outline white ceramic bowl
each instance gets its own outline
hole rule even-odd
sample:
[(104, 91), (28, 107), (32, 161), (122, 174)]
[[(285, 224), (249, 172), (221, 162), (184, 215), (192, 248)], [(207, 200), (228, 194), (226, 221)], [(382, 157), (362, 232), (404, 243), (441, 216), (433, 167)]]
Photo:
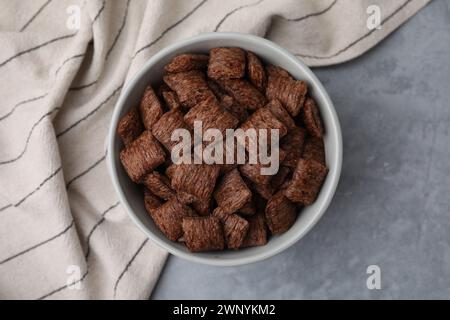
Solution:
[[(307, 66), (286, 50), (272, 42), (262, 38), (246, 34), (232, 33), (207, 33), (170, 45), (156, 54), (143, 66), (141, 71), (131, 80), (123, 91), (115, 107), (109, 133), (107, 162), (114, 187), (123, 206), (127, 211), (132, 219), (151, 240), (174, 255), (195, 262), (219, 266), (230, 266), (247, 264), (268, 258), (284, 250), (302, 238), (319, 220), (329, 205), (337, 186), (340, 175), (342, 162), (342, 140), (340, 126), (333, 104), (321, 83)], [(132, 107), (137, 106), (145, 89), (148, 84), (160, 84), (162, 80), (163, 68), (175, 55), (183, 53), (206, 53), (213, 47), (238, 47), (252, 51), (265, 62), (280, 66), (289, 71), (295, 78), (305, 80), (308, 84), (310, 94), (315, 98), (323, 118), (326, 133), (325, 138), (326, 160), (329, 172), (317, 200), (313, 205), (303, 209), (292, 227), (285, 234), (271, 237), (267, 245), (263, 246), (232, 251), (201, 253), (191, 253), (181, 244), (171, 242), (156, 227), (144, 208), (142, 191), (129, 179), (120, 162), (119, 155), (122, 145), (116, 133), (118, 121)]]

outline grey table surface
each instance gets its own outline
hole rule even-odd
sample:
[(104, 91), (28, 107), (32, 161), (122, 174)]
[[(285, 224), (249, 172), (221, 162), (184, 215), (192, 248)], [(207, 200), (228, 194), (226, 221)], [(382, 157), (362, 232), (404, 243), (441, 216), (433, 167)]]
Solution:
[[(344, 162), (341, 180), (333, 202), (321, 220), (308, 235), (286, 251), (268, 260), (242, 267), (220, 268), (194, 264), (171, 256), (152, 295), (152, 299), (347, 299), (450, 298), (450, 0), (435, 0), (371, 51), (359, 58), (341, 65), (314, 69), (334, 101), (341, 122), (344, 144)], [(369, 290), (366, 285), (368, 265), (379, 265), (381, 272), (381, 290)]]

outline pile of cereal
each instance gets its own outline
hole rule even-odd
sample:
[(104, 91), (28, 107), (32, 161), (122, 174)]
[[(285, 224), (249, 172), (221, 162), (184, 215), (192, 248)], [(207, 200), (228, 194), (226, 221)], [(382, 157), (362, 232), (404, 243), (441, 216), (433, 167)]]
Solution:
[[(165, 68), (163, 82), (156, 91), (150, 86), (146, 90), (138, 108), (133, 108), (120, 120), (117, 131), (125, 146), (119, 158), (132, 181), (143, 186), (145, 207), (155, 224), (168, 239), (185, 244), (189, 250), (194, 252), (233, 249), (265, 245), (270, 234), (275, 235), (286, 232), (294, 223), (301, 207), (310, 205), (315, 201), (328, 171), (326, 166), (323, 138), (324, 131), (322, 121), (314, 100), (307, 96), (307, 84), (303, 81), (294, 79), (285, 69), (271, 65), (264, 65), (256, 55), (238, 48), (213, 48), (209, 54), (182, 54), (175, 57)], [(184, 128), (192, 132), (194, 121), (203, 121), (203, 130), (214, 128), (223, 132), (227, 129), (278, 129), (280, 138), (280, 168), (275, 175), (262, 175), (260, 169), (263, 164), (182, 164), (176, 165), (172, 163), (170, 153), (176, 144), (171, 138), (174, 129)]]

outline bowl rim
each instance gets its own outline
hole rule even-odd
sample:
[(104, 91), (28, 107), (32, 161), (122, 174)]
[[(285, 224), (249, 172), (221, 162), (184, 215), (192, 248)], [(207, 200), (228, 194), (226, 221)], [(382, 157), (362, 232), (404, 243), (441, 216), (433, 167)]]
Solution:
[[(290, 247), (306, 235), (316, 224), (321, 218), (329, 206), (333, 198), (339, 181), (342, 168), (343, 149), (342, 134), (339, 120), (334, 105), (325, 89), (319, 80), (307, 65), (287, 50), (271, 41), (254, 35), (230, 32), (205, 33), (176, 42), (163, 48), (149, 59), (142, 66), (124, 87), (120, 96), (114, 107), (107, 139), (107, 168), (117, 195), (121, 204), (126, 210), (132, 221), (157, 245), (172, 254), (189, 261), (214, 266), (235, 266), (248, 264), (264, 260), (276, 255)], [(128, 92), (137, 84), (139, 80), (147, 71), (151, 67), (162, 58), (174, 51), (197, 42), (209, 40), (229, 40), (236, 39), (246, 42), (250, 42), (268, 47), (282, 55), (284, 59), (289, 59), (306, 75), (310, 78), (310, 83), (325, 103), (324, 107), (329, 109), (331, 118), (330, 125), (335, 133), (336, 147), (336, 170), (329, 173), (326, 179), (331, 181), (328, 191), (317, 212), (304, 228), (299, 232), (276, 246), (261, 252), (248, 256), (220, 259), (220, 253), (213, 258), (198, 255), (194, 253), (183, 251), (174, 246), (169, 245), (161, 240), (143, 224), (134, 212), (124, 194), (118, 178), (115, 156), (113, 152), (116, 136), (116, 129), (125, 100)]]

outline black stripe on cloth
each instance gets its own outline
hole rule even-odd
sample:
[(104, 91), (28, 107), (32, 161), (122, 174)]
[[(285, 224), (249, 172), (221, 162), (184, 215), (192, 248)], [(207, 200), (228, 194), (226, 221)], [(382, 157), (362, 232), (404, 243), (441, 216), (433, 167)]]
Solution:
[(0, 212), (1, 212), (13, 206), (12, 204), (9, 204), (5, 206), (1, 208), (0, 207)]
[(106, 221), (105, 217), (107, 213), (119, 206), (120, 202), (117, 202), (104, 211), (101, 215), (101, 219), (95, 224), (89, 233), (86, 240), (86, 244), (87, 250), (85, 255), (86, 261), (87, 261), (90, 255), (91, 250), (90, 249), (90, 242), (92, 235), (99, 226), (105, 221)]
[[(105, 218), (106, 214), (115, 208), (121, 203), (117, 201), (117, 203), (111, 206), (102, 213), (102, 217), (94, 226), (89, 233), (86, 241), (87, 245), (87, 252), (85, 256), (86, 260), (86, 264), (87, 262), (90, 254), (90, 240), (93, 234), (100, 224), (102, 224), (105, 220)], [(65, 285), (58, 288), (46, 294), (39, 298), (37, 299), (40, 300), (44, 299), (69, 287), (69, 285)], [(82, 282), (85, 279), (89, 272), (89, 265), (87, 264), (87, 269), (84, 275), (77, 281), (71, 284), (72, 285)]]
[(7, 118), (12, 115), (17, 108), (21, 106), (32, 102), (37, 101), (46, 97), (50, 93), (46, 93), (37, 97), (32, 98), (22, 101), (18, 103), (6, 114), (0, 117), (0, 121), (1, 121)]
[[(50, 93), (48, 93), (43, 94), (43, 95), (20, 102), (13, 107), (8, 113), (3, 116), (0, 117), (0, 121), (1, 121), (7, 118), (14, 113), (16, 109), (20, 106), (21, 106), (30, 102), (36, 101), (46, 97)], [(57, 75), (65, 64), (75, 59), (82, 58), (86, 55), (84, 54), (77, 54), (67, 59), (59, 66), (55, 72), (55, 75)]]
[(78, 54), (73, 56), (69, 58), (68, 58), (59, 66), (55, 72), (55, 76), (56, 74), (57, 76), (60, 71), (64, 66), (66, 64), (71, 61), (77, 59), (82, 58), (86, 55), (84, 54)]
[(53, 0), (49, 0), (45, 2), (38, 10), (24, 25), (20, 30), (20, 32), (23, 32), (36, 18), (52, 1)]
[(127, 2), (125, 11), (122, 23), (117, 33), (113, 42), (106, 55), (105, 60), (106, 61), (108, 60), (110, 55), (119, 39), (122, 32), (125, 27), (127, 20), (130, 2), (132, 0), (128, 0)]
[(297, 22), (305, 20), (311, 17), (319, 16), (327, 12), (333, 8), (336, 5), (337, 1), (338, 0), (334, 0), (330, 5), (321, 11), (305, 15), (301, 17), (297, 18), (289, 18), (284, 20), (295, 22)]
[(103, 11), (104, 11), (106, 3), (106, 0), (103, 0), (102, 6), (101, 7), (96, 15), (93, 20), (92, 23), (96, 22), (96, 21), (100, 16)]
[(66, 185), (66, 189), (69, 189), (72, 184), (79, 179), (88, 173), (96, 167), (106, 159), (106, 155), (103, 156), (103, 157), (98, 160), (92, 165), (84, 171), (73, 178), (69, 181), (68, 181)]
[[(48, 177), (41, 183), (40, 182), (39, 186), (15, 204), (10, 204), (0, 208), (0, 212), (1, 212), (12, 207), (17, 207), (19, 206), (26, 200), (31, 196), (38, 191), (49, 181), (59, 173), (62, 169), (62, 167), (60, 167)], [(97, 160), (94, 164), (84, 171), (69, 181), (66, 185), (66, 189), (68, 189), (71, 185), (74, 182), (88, 173), (105, 160), (106, 156), (106, 155), (101, 158), (102, 159)]]
[(37, 300), (43, 300), (54, 294), (55, 294), (70, 287), (71, 286), (73, 286), (81, 282), (85, 279), (89, 272), (89, 270), (86, 270), (84, 274), (80, 277), (80, 279), (56, 289), (38, 298)]
[(69, 91), (79, 91), (90, 87), (96, 84), (97, 84), (98, 80), (96, 80), (92, 82), (87, 84), (73, 87), (70, 88)]
[[(341, 49), (335, 53), (327, 56), (320, 56), (310, 55), (299, 53), (294, 54), (298, 56), (305, 58), (316, 59), (328, 59), (336, 57), (343, 53), (357, 44), (368, 37), (376, 31), (379, 29), (373, 29), (369, 31), (369, 32), (355, 40), (342, 49)], [(405, 2), (393, 12), (382, 21), (380, 25), (382, 26), (395, 16), (397, 14), (404, 9), (407, 5), (413, 1), (414, 0), (408, 0)]]
[(29, 252), (50, 242), (55, 239), (59, 238), (60, 237), (70, 230), (74, 225), (74, 220), (72, 220), (72, 221), (64, 230), (53, 236), (37, 244), (32, 246), (27, 249), (20, 252), (1, 261), (0, 262), (0, 266), (12, 260)]
[(59, 138), (74, 128), (79, 124), (87, 119), (94, 114), (104, 105), (120, 91), (123, 86), (123, 82), (120, 86), (115, 89), (113, 93), (109, 96), (94, 109), (85, 116), (74, 123), (64, 130), (57, 134), (57, 138)]
[(53, 43), (70, 38), (74, 37), (77, 33), (72, 34), (58, 37), (45, 42), (41, 44), (31, 48), (27, 49), (16, 54), (8, 58), (0, 63), (0, 68), (4, 66), (15, 59), (23, 55), (42, 48)]
[(216, 26), (214, 30), (214, 32), (217, 32), (220, 27), (228, 17), (232, 15), (236, 12), (241, 10), (242, 9), (255, 6), (258, 5), (264, 1), (265, 0), (260, 0), (256, 2), (251, 4), (243, 5), (234, 9), (226, 14), (219, 22)]
[(171, 30), (179, 25), (188, 18), (207, 2), (209, 0), (202, 0), (199, 4), (190, 11), (183, 17), (179, 20), (167, 28), (154, 40), (136, 51), (132, 58), (132, 60), (141, 52), (151, 47), (160, 40)]
[(62, 169), (62, 167), (60, 167), (55, 171), (48, 177), (42, 181), (39, 185), (39, 186), (29, 193), (15, 204), (14, 205), (10, 204), (2, 208), (0, 208), (0, 212), (7, 209), (11, 207), (17, 207), (21, 205), (24, 202), (31, 196), (41, 189), (44, 185), (59, 173)]
[(129, 269), (133, 262), (142, 250), (146, 244), (148, 242), (149, 238), (146, 238), (142, 243), (126, 265), (125, 268), (119, 276), (116, 281), (114, 287), (114, 299), (116, 298), (117, 290), (119, 284), (121, 280), (126, 273)]
[(17, 207), (19, 206), (24, 202), (30, 197), (38, 191), (49, 181), (59, 173), (62, 169), (62, 167), (60, 167), (48, 177), (34, 190), (28, 194), (13, 206)]
[(25, 153), (28, 147), (29, 142), (33, 133), (35, 129), (43, 120), (49, 116), (54, 112), (60, 109), (60, 107), (58, 107), (42, 116), (32, 127), (28, 134), (25, 145), (23, 149), (20, 153), (19, 155), (12, 159), (3, 161), (0, 162), (0, 165), (3, 165), (12, 163), (20, 159)]

